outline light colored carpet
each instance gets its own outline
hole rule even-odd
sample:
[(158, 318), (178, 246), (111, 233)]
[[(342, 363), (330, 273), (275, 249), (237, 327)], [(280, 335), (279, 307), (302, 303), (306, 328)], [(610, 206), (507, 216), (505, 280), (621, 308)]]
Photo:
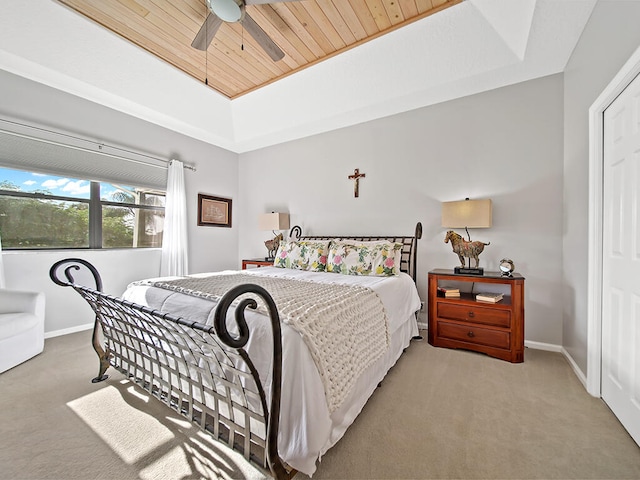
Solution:
[[(470, 352), (433, 348), (425, 341), (412, 343), (342, 440), (323, 457), (313, 479), (541, 478), (592, 479), (640, 479), (640, 450), (603, 402), (588, 395), (561, 354), (527, 349), (524, 363), (515, 365)], [(110, 368), (111, 379), (95, 385), (89, 381), (96, 374), (97, 362), (89, 340), (89, 331), (47, 340), (44, 354), (0, 375), (0, 479), (122, 479), (263, 478), (263, 474), (192, 426), (166, 406), (133, 386)]]

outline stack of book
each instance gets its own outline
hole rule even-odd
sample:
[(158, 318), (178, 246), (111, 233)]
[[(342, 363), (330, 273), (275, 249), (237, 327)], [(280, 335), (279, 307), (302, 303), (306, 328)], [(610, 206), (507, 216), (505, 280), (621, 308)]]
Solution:
[(442, 287), (438, 287), (438, 293), (440, 296), (447, 297), (460, 297), (460, 290), (457, 288)]
[(496, 303), (502, 300), (503, 298), (503, 294), (501, 293), (488, 293), (484, 292), (486, 293), (480, 293), (476, 294), (476, 297), (475, 297), (477, 301), (482, 301), (487, 302)]

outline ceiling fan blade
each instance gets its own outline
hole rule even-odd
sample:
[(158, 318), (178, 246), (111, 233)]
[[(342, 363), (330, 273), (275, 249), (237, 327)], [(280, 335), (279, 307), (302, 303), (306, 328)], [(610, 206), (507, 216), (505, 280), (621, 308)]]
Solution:
[(206, 50), (210, 44), (221, 25), (222, 25), (223, 21), (213, 13), (209, 13), (209, 14), (194, 39), (191, 45), (193, 47), (200, 50)]
[(273, 41), (266, 33), (252, 18), (248, 13), (245, 13), (244, 19), (241, 21), (247, 31), (265, 51), (270, 56), (273, 61), (279, 61), (284, 57), (284, 53)]
[(246, 0), (244, 1), (245, 5), (258, 5), (263, 4), (278, 3), (285, 2), (302, 1), (300, 0), (250, 0)]

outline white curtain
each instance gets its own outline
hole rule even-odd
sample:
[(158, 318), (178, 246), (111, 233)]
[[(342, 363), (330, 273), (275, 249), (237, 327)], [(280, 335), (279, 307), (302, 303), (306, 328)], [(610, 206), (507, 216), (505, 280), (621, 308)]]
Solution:
[(183, 162), (176, 160), (172, 160), (169, 165), (168, 170), (167, 188), (166, 192), (165, 213), (161, 266), (160, 276), (188, 275), (187, 227), (187, 216), (186, 195), (184, 181), (184, 173)]
[(4, 271), (2, 253), (2, 249), (1, 236), (0, 238), (0, 288), (5, 288), (5, 282)]

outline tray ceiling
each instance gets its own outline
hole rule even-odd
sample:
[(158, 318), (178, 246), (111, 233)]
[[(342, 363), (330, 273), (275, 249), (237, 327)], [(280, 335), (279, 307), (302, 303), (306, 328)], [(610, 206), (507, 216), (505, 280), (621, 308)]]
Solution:
[(273, 62), (239, 23), (223, 23), (206, 52), (192, 48), (190, 44), (209, 13), (204, 0), (57, 0), (69, 7), (169, 63), (226, 96), (232, 99), (271, 83), (375, 38), (461, 2), (463, 0), (307, 0), (247, 6), (247, 12), (286, 54), (281, 61)]

